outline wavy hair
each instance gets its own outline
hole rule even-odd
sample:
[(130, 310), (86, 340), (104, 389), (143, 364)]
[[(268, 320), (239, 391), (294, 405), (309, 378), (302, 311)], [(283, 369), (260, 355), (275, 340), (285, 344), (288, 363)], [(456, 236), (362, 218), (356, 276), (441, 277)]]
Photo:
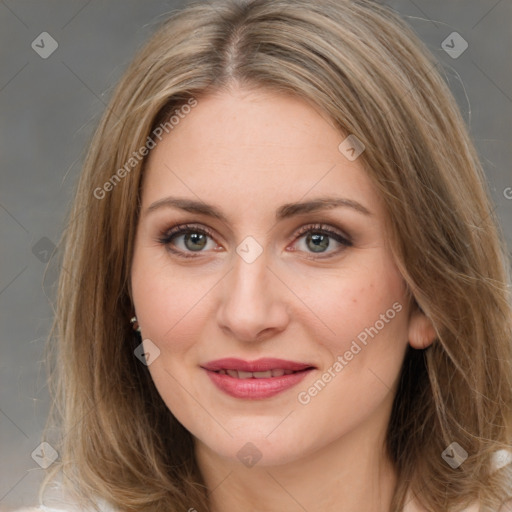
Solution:
[[(401, 18), (383, 5), (367, 0), (221, 0), (190, 5), (169, 15), (131, 63), (114, 92), (87, 152), (67, 227), (60, 242), (64, 248), (55, 320), (49, 345), (54, 402), (53, 415), (61, 425), (60, 459), (46, 481), (59, 471), (77, 496), (103, 499), (121, 511), (176, 512), (194, 508), (199, 512), (209, 511), (208, 493), (195, 459), (191, 434), (177, 421), (158, 394), (147, 369), (133, 354), (138, 342), (129, 323), (132, 312), (130, 269), (140, 203), (140, 187), (147, 155), (134, 157), (157, 127), (175, 111), (209, 93), (228, 90), (234, 85), (292, 94), (314, 105), (330, 117), (342, 134), (355, 134), (366, 148), (360, 159), (385, 203), (391, 248), (397, 265), (415, 301), (433, 323), (437, 337), (427, 350), (407, 350), (387, 432), (386, 447), (398, 475), (391, 510), (402, 511), (409, 492), (429, 511), (453, 510), (479, 499), (482, 511), (495, 511), (511, 495), (511, 466), (492, 471), (492, 453), (512, 445), (512, 339), (509, 262), (487, 190), (484, 173), (464, 122), (435, 59)], [(467, 461), (453, 470), (440, 455), (455, 440), (468, 452)]]

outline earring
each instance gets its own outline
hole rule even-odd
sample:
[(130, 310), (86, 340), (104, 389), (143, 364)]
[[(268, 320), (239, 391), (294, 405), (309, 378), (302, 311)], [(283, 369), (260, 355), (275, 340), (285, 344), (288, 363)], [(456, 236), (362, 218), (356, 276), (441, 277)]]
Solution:
[(140, 333), (141, 331), (140, 327), (137, 320), (136, 316), (133, 316), (130, 321), (133, 325), (132, 324), (133, 329)]

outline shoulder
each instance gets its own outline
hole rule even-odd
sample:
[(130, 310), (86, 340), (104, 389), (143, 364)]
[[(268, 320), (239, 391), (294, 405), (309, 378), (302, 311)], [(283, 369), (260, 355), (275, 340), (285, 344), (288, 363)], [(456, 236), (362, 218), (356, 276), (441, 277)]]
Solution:
[(52, 497), (51, 501), (44, 500), (37, 505), (21, 507), (22, 508), (15, 509), (11, 512), (120, 512), (102, 499), (96, 499), (95, 504), (91, 501), (72, 499), (69, 496), (63, 495), (53, 496)]
[(43, 506), (34, 506), (30, 507), (25, 507), (13, 510), (12, 512), (70, 512), (63, 509), (56, 509)]
[(46, 483), (40, 490), (39, 502), (31, 507), (27, 507), (12, 511), (15, 512), (119, 512), (105, 500), (97, 496), (87, 496), (81, 495), (76, 492), (76, 488), (69, 484), (65, 485), (62, 480), (62, 476), (59, 472), (51, 481)]
[(118, 512), (104, 502), (100, 503), (100, 507), (97, 509), (90, 506), (85, 506), (67, 501), (66, 503), (61, 503), (56, 507), (43, 505), (43, 504), (26, 507), (15, 509), (11, 512)]
[(16, 509), (12, 512), (43, 512), (43, 509), (36, 507), (26, 507), (22, 508)]
[(11, 512), (77, 512), (79, 511), (75, 508), (55, 508), (49, 507), (43, 505), (37, 506), (26, 507), (15, 509)]
[[(77, 505), (70, 505), (69, 506), (56, 508), (50, 507), (43, 505), (35, 505), (31, 507), (24, 507), (15, 509), (11, 512), (89, 512), (94, 512), (93, 509), (85, 509)], [(103, 512), (116, 512), (112, 508), (105, 506), (106, 507), (99, 509)]]

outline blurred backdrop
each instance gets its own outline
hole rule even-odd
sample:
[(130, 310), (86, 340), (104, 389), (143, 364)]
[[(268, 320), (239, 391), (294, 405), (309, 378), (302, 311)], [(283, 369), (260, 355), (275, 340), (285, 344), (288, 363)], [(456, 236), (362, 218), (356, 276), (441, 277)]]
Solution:
[[(1, 169), (0, 207), (1, 250), (0, 283), (1, 347), (0, 370), (0, 511), (36, 503), (39, 483), (53, 455), (47, 446), (45, 459), (40, 448), (42, 431), (49, 406), (45, 369), (42, 364), (44, 344), (52, 319), (52, 285), (57, 281), (58, 269), (50, 258), (66, 222), (66, 216), (87, 144), (115, 85), (134, 54), (169, 12), (184, 5), (184, 1), (145, 0), (0, 0), (0, 147)], [(512, 0), (390, 0), (384, 1), (404, 17), (443, 65), (445, 76), (461, 108), (484, 165), (492, 195), (508, 244), (512, 249), (512, 69), (510, 55), (512, 48)]]

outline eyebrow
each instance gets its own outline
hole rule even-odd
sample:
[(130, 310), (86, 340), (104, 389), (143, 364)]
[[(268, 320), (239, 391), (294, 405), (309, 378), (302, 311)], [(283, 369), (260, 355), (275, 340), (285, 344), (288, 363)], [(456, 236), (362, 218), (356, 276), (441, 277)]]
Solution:
[[(333, 197), (321, 197), (311, 200), (284, 204), (277, 209), (275, 216), (276, 221), (280, 221), (284, 219), (299, 215), (304, 214), (341, 207), (350, 208), (364, 215), (371, 216), (372, 214), (368, 209), (358, 202), (347, 198)], [(209, 216), (217, 219), (225, 223), (228, 223), (227, 217), (218, 208), (213, 205), (190, 199), (169, 196), (152, 203), (146, 210), (145, 215), (163, 207), (172, 207), (193, 213)]]

